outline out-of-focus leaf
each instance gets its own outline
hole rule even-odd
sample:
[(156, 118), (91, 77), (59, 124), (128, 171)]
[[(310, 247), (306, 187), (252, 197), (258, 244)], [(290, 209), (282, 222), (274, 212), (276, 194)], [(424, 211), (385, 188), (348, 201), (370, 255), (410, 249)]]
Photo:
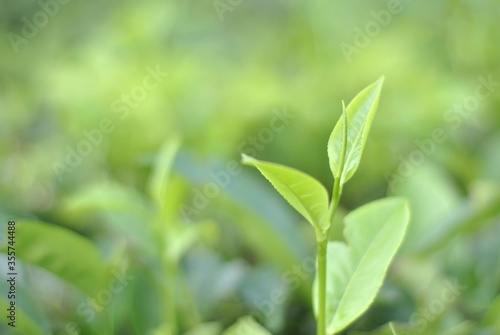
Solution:
[(391, 331), (393, 334), (393, 335), (397, 335), (397, 333), (395, 329), (393, 324), (391, 323), (389, 323), (389, 327)]
[(403, 252), (422, 252), (431, 253), (448, 242), (455, 236), (459, 234), (468, 234), (479, 229), (490, 222), (500, 214), (500, 196), (495, 183), (477, 182), (471, 185), (471, 199), (461, 199), (457, 189), (447, 175), (434, 165), (426, 164), (418, 169), (414, 174), (396, 188), (395, 194), (408, 197), (412, 214), (412, 224), (409, 228), (408, 238), (405, 242), (402, 249)]
[(62, 215), (67, 218), (85, 222), (89, 215), (99, 215), (109, 228), (110, 226), (115, 235), (122, 235), (139, 245), (146, 253), (151, 254), (156, 252), (153, 231), (150, 225), (154, 217), (151, 205), (141, 194), (129, 188), (119, 184), (113, 183), (103, 183), (91, 186), (80, 191), (66, 199), (61, 208)]
[(241, 335), (245, 334), (260, 335), (271, 335), (271, 333), (257, 323), (251, 316), (246, 316), (241, 318), (232, 326), (224, 331), (223, 335)]
[[(67, 229), (50, 224), (27, 220), (20, 220), (16, 222), (16, 254), (19, 259), (27, 263), (39, 266), (59, 277), (78, 288), (86, 294), (92, 297), (102, 288), (106, 274), (106, 265), (98, 249), (87, 239)], [(7, 246), (3, 246), (2, 252), (7, 252)]]
[(328, 144), (328, 153), (331, 171), (335, 178), (342, 170), (341, 180), (341, 184), (345, 183), (352, 177), (359, 165), (363, 149), (365, 145), (372, 122), (374, 116), (377, 109), (381, 88), (385, 77), (381, 77), (374, 83), (370, 85), (357, 94), (347, 107), (346, 111), (347, 125), (347, 142), (345, 145), (345, 159), (341, 163), (341, 158), (344, 139), (344, 118), (341, 117), (332, 131)]
[(360, 332), (355, 331), (351, 334), (353, 335), (407, 335), (412, 334), (414, 333), (410, 331), (411, 328), (407, 325), (399, 324), (392, 322), (389, 323), (373, 331), (367, 332)]
[(18, 304), (15, 311), (16, 315), (15, 328), (8, 325), (8, 323), (12, 321), (5, 316), (8, 315), (8, 309), (10, 306), (9, 302), (0, 297), (0, 309), (4, 315), (2, 315), (0, 322), (4, 325), (11, 331), (5, 334), (20, 335), (44, 335), (45, 333), (36, 323), (33, 319), (22, 310)]
[(431, 164), (427, 164), (422, 166), (417, 170), (395, 189), (395, 195), (405, 197), (409, 200), (409, 204), (412, 214), (412, 223), (409, 228), (408, 232), (408, 236), (403, 245), (402, 252), (412, 252), (421, 251), (432, 241), (441, 240), (445, 236), (441, 233), (436, 233), (447, 225), (447, 221), (451, 220), (453, 216), (464, 217), (464, 212), (459, 206), (461, 201), (458, 191), (448, 176), (436, 166)]
[[(405, 200), (400, 198), (385, 198), (365, 205), (357, 209), (345, 217), (345, 235), (348, 246), (340, 242), (329, 242), (328, 247), (327, 284), (327, 297), (326, 316), (328, 333), (338, 333), (363, 313), (373, 301), (382, 283), (390, 263), (403, 240), (409, 219), (409, 213), (408, 206)], [(317, 292), (315, 288), (315, 299), (317, 302)]]
[(187, 252), (194, 242), (198, 239), (199, 235), (199, 226), (195, 225), (181, 225), (177, 227), (176, 226), (176, 230), (172, 231), (173, 235), (172, 238), (169, 238), (169, 243), (167, 243), (165, 253), (165, 257), (170, 261), (177, 263), (185, 252)]
[(468, 321), (464, 321), (452, 327), (447, 329), (444, 331), (439, 333), (439, 335), (471, 335), (476, 326), (476, 324), (472, 322)]
[(148, 191), (150, 196), (153, 200), (158, 209), (162, 210), (167, 199), (167, 191), (170, 174), (174, 159), (180, 146), (180, 138), (174, 134), (164, 143), (157, 156), (148, 184)]
[(325, 188), (320, 182), (308, 175), (295, 169), (278, 164), (260, 161), (243, 154), (242, 163), (257, 167), (283, 197), (309, 222), (313, 225), (316, 230), (317, 234), (324, 232), (329, 226), (328, 194)]
[(217, 322), (206, 322), (208, 323), (203, 323), (183, 334), (186, 335), (217, 335), (221, 334), (223, 328), (221, 324)]
[(496, 132), (489, 138), (485, 142), (482, 146), (480, 153), (479, 153), (481, 165), (481, 170), (483, 177), (490, 180), (500, 182), (500, 169), (497, 168), (500, 164), (500, 153), (498, 149), (500, 146), (500, 132)]
[(165, 320), (165, 310), (157, 306), (164, 306), (165, 302), (165, 295), (158, 293), (163, 289), (157, 279), (152, 271), (145, 271), (145, 267), (136, 272), (136, 277), (132, 283), (132, 291), (133, 312), (130, 319), (136, 335), (147, 334), (158, 334), (173, 335), (170, 330), (167, 324), (162, 324)]
[[(287, 319), (287, 312), (289, 305), (290, 298), (299, 287), (299, 279), (290, 271), (283, 273), (274, 267), (268, 264), (253, 266), (245, 275), (243, 282), (241, 284), (241, 298), (246, 305), (258, 312), (261, 317), (260, 322), (271, 330), (278, 331), (286, 326), (290, 326), (294, 321)], [(311, 255), (308, 269), (298, 268), (301, 275), (310, 279), (314, 276), (314, 269), (315, 259)], [(305, 285), (308, 291), (311, 285)]]
[(166, 322), (164, 323), (147, 334), (150, 335), (175, 335), (173, 330), (171, 324), (170, 324)]
[(494, 223), (496, 218), (500, 215), (500, 196), (484, 206), (479, 206), (470, 200), (465, 201), (460, 204), (448, 218), (444, 219), (441, 224), (430, 228), (428, 233), (428, 237), (422, 244), (422, 250), (431, 253), (451, 240), (455, 235), (467, 235), (480, 229), (490, 223)]
[[(282, 271), (287, 271), (297, 266), (301, 266), (301, 262), (310, 255), (307, 239), (305, 239), (303, 231), (310, 232), (308, 227), (299, 223), (299, 214), (291, 209), (284, 199), (276, 196), (275, 191), (263, 178), (250, 174), (251, 171), (242, 170), (237, 177), (231, 178), (227, 185), (221, 184), (220, 196), (212, 198), (202, 194), (203, 189), (199, 188), (198, 200), (204, 200), (206, 204), (205, 211), (216, 217), (221, 221), (226, 221), (237, 230), (246, 245), (253, 250), (260, 259), (264, 259), (273, 263)], [(179, 170), (185, 178), (194, 183), (203, 185), (212, 181), (207, 170), (219, 171), (225, 166), (214, 166), (209, 169), (194, 169), (198, 164), (187, 156), (180, 156), (179, 162), (180, 166)], [(308, 288), (313, 280), (300, 278), (300, 294), (306, 301), (310, 300), (311, 292)], [(218, 229), (222, 232), (225, 227), (219, 224)], [(315, 235), (311, 232), (310, 237), (312, 242)], [(192, 202), (187, 204), (193, 206)]]
[[(295, 250), (291, 248), (288, 241), (271, 225), (264, 218), (245, 207), (240, 203), (234, 203), (229, 200), (222, 203), (225, 203), (229, 212), (236, 217), (244, 217), (246, 220), (234, 220), (232, 223), (239, 231), (246, 243), (251, 246), (258, 256), (275, 263), (281, 270), (286, 272), (296, 267), (301, 267), (307, 255), (300, 254)], [(304, 297), (310, 298), (310, 285), (313, 278), (305, 278), (301, 276), (296, 279), (300, 282), (299, 290)]]
[(484, 316), (481, 322), (481, 325), (485, 327), (490, 327), (493, 331), (493, 333), (498, 334), (500, 334), (500, 318), (498, 317), (500, 314), (500, 295), (497, 295), (497, 296), (484, 315)]
[(139, 214), (142, 218), (146, 220), (150, 218), (151, 213), (148, 202), (138, 193), (122, 185), (114, 183), (99, 183), (83, 189), (65, 199), (62, 205), (62, 210), (64, 215), (75, 215), (103, 211), (111, 212), (112, 211)]
[(219, 256), (208, 251), (203, 251), (193, 252), (186, 257), (186, 275), (189, 285), (189, 291), (196, 301), (196, 306), (202, 317), (209, 317), (213, 311), (213, 307), (222, 300), (227, 298), (236, 291), (242, 281), (247, 275), (247, 266), (242, 260), (235, 260), (227, 263), (222, 261)]

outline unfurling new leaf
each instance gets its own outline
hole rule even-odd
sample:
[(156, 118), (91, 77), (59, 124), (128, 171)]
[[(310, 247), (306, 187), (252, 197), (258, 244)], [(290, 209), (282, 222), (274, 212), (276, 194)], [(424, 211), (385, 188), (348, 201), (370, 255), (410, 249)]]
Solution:
[[(359, 165), (362, 153), (371, 125), (373, 118), (377, 108), (381, 89), (385, 77), (381, 77), (375, 82), (360, 92), (349, 104), (345, 112), (346, 116), (339, 119), (330, 136), (328, 144), (328, 152), (330, 168), (335, 179), (340, 176), (340, 184), (344, 184), (352, 177)], [(344, 143), (344, 132), (347, 127), (347, 143)], [(345, 158), (342, 160), (342, 153), (345, 144)], [(347, 126), (343, 124), (347, 120)]]

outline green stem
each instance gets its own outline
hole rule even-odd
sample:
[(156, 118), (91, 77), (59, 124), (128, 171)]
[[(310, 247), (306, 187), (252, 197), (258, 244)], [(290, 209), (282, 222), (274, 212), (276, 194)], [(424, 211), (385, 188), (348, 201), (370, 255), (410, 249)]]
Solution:
[(326, 290), (327, 252), (328, 239), (326, 238), (318, 242), (317, 258), (318, 266), (318, 316), (317, 335), (326, 335)]
[(336, 174), (333, 188), (329, 211), (329, 228), (322, 232), (321, 238), (317, 238), (318, 246), (317, 256), (318, 268), (318, 316), (317, 335), (326, 335), (326, 289), (327, 267), (327, 250), (329, 237), (332, 226), (335, 213), (337, 209), (342, 191), (341, 177), (343, 172), (344, 165), (347, 148), (347, 115), (344, 102), (342, 100), (343, 110), (342, 119), (343, 137), (339, 164), (339, 168)]
[(337, 177), (335, 180), (332, 195), (332, 199), (330, 205), (330, 226), (326, 233), (327, 238), (328, 238), (330, 230), (333, 225), (333, 220), (340, 198), (342, 192), (342, 188), (340, 184), (340, 177)]
[(326, 231), (322, 239), (318, 241), (317, 261), (318, 263), (318, 318), (317, 335), (326, 335), (326, 294), (327, 262), (327, 247), (331, 228), (333, 224), (333, 220), (340, 198), (342, 192), (342, 188), (340, 184), (340, 175), (335, 180), (332, 195), (332, 200), (330, 204), (330, 227)]

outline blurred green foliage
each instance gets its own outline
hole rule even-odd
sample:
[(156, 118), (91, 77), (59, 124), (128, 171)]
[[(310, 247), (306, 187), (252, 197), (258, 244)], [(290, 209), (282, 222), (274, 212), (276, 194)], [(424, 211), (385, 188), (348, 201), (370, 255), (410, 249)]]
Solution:
[[(377, 113), (358, 172), (344, 188), (342, 213), (388, 194), (408, 196), (413, 213), (408, 235), (372, 308), (344, 334), (392, 334), (386, 323), (393, 320), (397, 334), (500, 334), (500, 248), (499, 239), (500, 186), (500, 108), (498, 54), (500, 4), (493, 0), (415, 1), (214, 1), (124, 1), (92, 2), (44, 0), (38, 1), (3, 1), (0, 12), (0, 193), (1, 242), (5, 241), (7, 220), (19, 221), (19, 247), (31, 257), (19, 255), (18, 310), (19, 334), (167, 334), (171, 333), (218, 334), (243, 316), (250, 315), (273, 334), (314, 334), (314, 321), (309, 301), (312, 275), (308, 261), (313, 254), (314, 237), (307, 226), (252, 169), (238, 166), (240, 151), (307, 171), (326, 185), (333, 185), (324, 149), (330, 133), (342, 110), (340, 100), (348, 101), (361, 89), (381, 75), (387, 76)], [(180, 150), (173, 159), (166, 198), (151, 196), (149, 185), (163, 144), (174, 133), (181, 134)], [(109, 299), (87, 292), (99, 283), (88, 283), (74, 273), (71, 264), (88, 267), (86, 276), (108, 278), (101, 291), (120, 277), (123, 283)], [(23, 234), (22, 221), (36, 222), (37, 233)], [(176, 269), (163, 263), (166, 240)], [(330, 238), (342, 240), (340, 220)], [(35, 258), (45, 254), (54, 266), (44, 266)], [(17, 334), (2, 323), (1, 334)], [(3, 271), (0, 292), (8, 290)], [(175, 325), (168, 321), (175, 307)], [(96, 252), (83, 253), (83, 244)], [(2, 294), (1, 307), (9, 303)], [(169, 226), (168, 240), (162, 229)]]

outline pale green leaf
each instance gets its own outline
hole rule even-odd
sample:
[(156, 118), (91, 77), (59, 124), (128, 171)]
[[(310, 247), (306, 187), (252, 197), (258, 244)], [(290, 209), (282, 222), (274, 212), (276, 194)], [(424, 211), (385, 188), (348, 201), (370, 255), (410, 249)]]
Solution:
[(339, 332), (361, 315), (373, 301), (382, 283), (390, 263), (403, 240), (409, 220), (409, 210), (406, 201), (400, 198), (385, 198), (365, 205), (355, 210), (345, 217), (345, 228), (344, 233), (348, 246), (341, 242), (329, 242), (328, 247), (327, 282), (327, 302), (326, 311), (327, 329), (330, 334)]
[(500, 295), (497, 295), (494, 299), (490, 304), (483, 316), (482, 318), (481, 325), (485, 327), (490, 327), (495, 330), (495, 332), (500, 334), (500, 318), (498, 318), (498, 315), (500, 315)]
[[(17, 258), (27, 263), (35, 265), (45, 269), (78, 288), (87, 295), (92, 297), (96, 295), (103, 285), (106, 273), (106, 266), (102, 257), (98, 249), (87, 239), (67, 229), (55, 225), (27, 220), (20, 220), (16, 222), (15, 246)], [(8, 247), (6, 245), (1, 251), (6, 252)]]
[(375, 330), (369, 331), (355, 331), (349, 334), (356, 335), (407, 335), (414, 334), (427, 335), (420, 332), (418, 332), (408, 324), (390, 322), (390, 323), (384, 325), (380, 327)]
[(142, 195), (133, 189), (117, 183), (111, 182), (103, 182), (90, 185), (67, 197), (63, 201), (61, 207), (61, 215), (72, 218), (72, 217), (100, 211), (125, 213), (129, 215), (135, 214), (140, 216), (142, 220), (149, 220), (152, 216), (152, 209), (148, 201)]
[(167, 197), (168, 183), (173, 162), (180, 146), (180, 140), (177, 135), (173, 135), (164, 143), (157, 156), (148, 184), (148, 191), (150, 196), (156, 205), (160, 210), (164, 207)]
[(222, 335), (242, 335), (246, 334), (257, 335), (271, 335), (271, 333), (257, 323), (251, 316), (246, 316), (241, 318), (232, 326), (227, 329)]
[[(348, 105), (346, 111), (347, 127), (344, 125), (344, 117), (340, 118), (333, 130), (330, 136), (328, 144), (328, 152), (330, 168), (335, 179), (341, 177), (341, 184), (343, 184), (351, 178), (359, 166), (363, 149), (365, 145), (372, 121), (377, 108), (381, 89), (384, 78), (380, 77), (377, 81), (361, 91)], [(342, 154), (344, 142), (344, 129), (347, 128), (347, 142), (345, 145), (345, 159), (342, 159)]]
[[(467, 219), (471, 215), (467, 211), (467, 206), (461, 207), (462, 201), (460, 192), (449, 174), (438, 166), (429, 162), (412, 171), (411, 177), (395, 186), (393, 195), (408, 198), (412, 214), (412, 224), (409, 228), (408, 233), (408, 237), (403, 244), (401, 253), (410, 253), (421, 252), (429, 247), (446, 243), (449, 239), (450, 226), (454, 223), (463, 219)], [(459, 220), (452, 220), (453, 216), (459, 219)]]
[[(467, 321), (463, 321), (440, 333), (440, 335), (468, 335), (476, 333), (474, 332), (478, 327), (476, 323), (472, 321), (466, 320)], [(497, 333), (489, 333), (492, 334), (499, 334)]]
[(389, 326), (393, 334), (394, 335), (398, 335), (395, 329), (394, 328), (393, 324), (391, 323), (389, 323)]
[(75, 222), (80, 225), (88, 224), (90, 219), (95, 217), (95, 213), (99, 216), (113, 235), (121, 235), (125, 236), (142, 248), (145, 253), (150, 254), (155, 252), (155, 245), (150, 242), (154, 237), (152, 231), (147, 223), (151, 222), (154, 218), (154, 207), (143, 195), (132, 188), (127, 186), (112, 182), (107, 182), (91, 185), (80, 190), (63, 201), (60, 214), (65, 218), (65, 224), (67, 224), (72, 228), (76, 226)]
[(194, 328), (183, 334), (186, 335), (220, 335), (223, 327), (222, 326), (219, 322), (205, 322), (207, 323), (202, 323), (198, 325)]
[(257, 167), (260, 171), (283, 197), (309, 222), (315, 227), (317, 233), (325, 231), (329, 226), (329, 220), (328, 197), (327, 191), (321, 183), (312, 177), (298, 170), (278, 164), (261, 161), (243, 154), (242, 157), (242, 162), (247, 165), (251, 165)]
[(182, 225), (176, 226), (174, 231), (172, 233), (174, 238), (169, 239), (169, 243), (165, 247), (165, 258), (172, 262), (177, 263), (186, 252), (191, 248), (194, 243), (198, 240), (200, 231), (199, 232), (200, 226), (199, 224), (197, 225)]

